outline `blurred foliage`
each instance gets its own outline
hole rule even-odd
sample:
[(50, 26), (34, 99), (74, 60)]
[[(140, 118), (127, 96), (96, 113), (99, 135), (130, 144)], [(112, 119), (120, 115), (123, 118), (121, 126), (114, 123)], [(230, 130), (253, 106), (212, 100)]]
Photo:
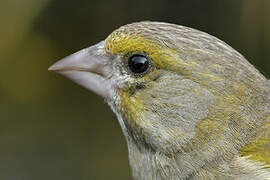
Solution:
[(0, 2), (0, 17), (1, 23), (0, 34), (1, 38), (0, 45), (0, 124), (0, 179), (17, 180), (42, 180), (53, 179), (57, 180), (92, 179), (130, 179), (130, 174), (126, 144), (116, 119), (102, 99), (67, 80), (46, 70), (52, 63), (61, 58), (78, 50), (96, 43), (106, 38), (108, 34), (121, 25), (136, 21), (146, 20), (165, 21), (192, 27), (205, 31), (225, 41), (240, 52), (253, 64), (267, 76), (270, 72), (270, 0), (230, 0), (226, 1), (218, 0), (192, 0), (188, 1), (178, 0), (173, 1), (151, 0), (146, 1), (142, 0), (131, 1), (123, 0), (108, 1), (102, 0), (81, 0), (77, 1), (63, 0), (12, 0)]

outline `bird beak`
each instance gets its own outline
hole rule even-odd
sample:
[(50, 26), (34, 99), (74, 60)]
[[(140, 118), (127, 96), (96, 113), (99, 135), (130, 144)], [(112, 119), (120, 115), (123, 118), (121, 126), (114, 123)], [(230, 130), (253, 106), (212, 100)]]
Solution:
[(111, 58), (107, 55), (104, 49), (104, 40), (102, 42), (73, 54), (61, 60), (50, 66), (48, 70), (56, 72), (64, 76), (78, 84), (92, 91), (106, 99), (112, 99), (113, 97), (114, 90), (112, 82), (108, 78), (111, 71), (109, 66)]

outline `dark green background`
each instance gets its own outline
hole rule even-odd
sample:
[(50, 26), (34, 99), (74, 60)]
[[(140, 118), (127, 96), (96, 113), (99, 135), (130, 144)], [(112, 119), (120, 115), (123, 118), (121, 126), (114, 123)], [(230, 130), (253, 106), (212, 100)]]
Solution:
[(102, 99), (58, 75), (47, 71), (49, 65), (67, 55), (105, 39), (107, 35), (119, 26), (136, 21), (147, 20), (164, 21), (192, 27), (209, 33), (220, 38), (242, 53), (253, 64), (266, 75), (270, 75), (270, 0), (178, 0), (174, 1), (164, 0), (141, 0), (131, 1), (123, 0), (119, 1), (113, 0), (13, 0), (7, 1), (1, 0), (0, 5), (0, 134), (0, 180), (67, 180), (130, 179), (130, 175), (126, 144), (115, 116), (105, 104)]

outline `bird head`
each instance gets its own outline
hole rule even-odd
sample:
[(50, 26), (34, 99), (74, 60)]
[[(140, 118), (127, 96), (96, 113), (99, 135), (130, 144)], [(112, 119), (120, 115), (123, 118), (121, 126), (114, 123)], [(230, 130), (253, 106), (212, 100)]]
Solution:
[[(56, 71), (101, 96), (108, 102), (117, 116), (128, 142), (132, 142), (139, 149), (148, 149), (152, 152), (157, 152), (169, 156), (183, 153), (178, 158), (195, 158), (198, 165), (217, 156), (231, 152), (244, 144), (243, 138), (253, 134), (250, 130), (258, 123), (254, 119), (266, 115), (257, 111), (263, 111), (263, 107), (258, 107), (258, 101), (263, 101), (258, 97), (266, 91), (261, 84), (267, 80), (236, 51), (222, 41), (206, 33), (182, 26), (172, 24), (155, 22), (140, 22), (123, 26), (116, 30), (103, 41), (89, 48), (82, 50), (55, 63), (50, 69)], [(255, 105), (257, 110), (252, 110)]]

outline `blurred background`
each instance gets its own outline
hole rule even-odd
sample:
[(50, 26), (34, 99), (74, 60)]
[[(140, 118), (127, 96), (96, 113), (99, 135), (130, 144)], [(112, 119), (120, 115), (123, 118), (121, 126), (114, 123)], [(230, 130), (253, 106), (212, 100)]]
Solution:
[(147, 20), (164, 21), (192, 27), (209, 33), (223, 40), (239, 51), (266, 76), (270, 75), (270, 0), (207, 0), (177, 0), (173, 1), (157, 0), (137, 0), (133, 1), (121, 0), (79, 0), (75, 1), (67, 0), (0, 0), (0, 149), (0, 180), (7, 180), (98, 180), (113, 179), (122, 180), (131, 179), (126, 144), (115, 116), (101, 98), (76, 85), (70, 81), (52, 72), (48, 72), (47, 68), (54, 62), (74, 52), (103, 40), (112, 31), (122, 25), (136, 21)]

